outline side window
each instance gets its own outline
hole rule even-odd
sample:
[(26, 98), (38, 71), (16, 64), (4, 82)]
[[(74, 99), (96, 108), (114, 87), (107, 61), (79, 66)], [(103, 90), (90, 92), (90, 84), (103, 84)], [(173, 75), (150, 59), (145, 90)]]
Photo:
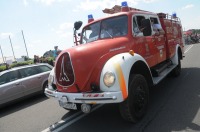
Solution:
[(138, 35), (137, 34), (139, 33), (140, 33), (140, 32), (137, 22), (137, 18), (135, 17), (133, 17), (133, 30), (134, 34)]
[(30, 75), (26, 72), (26, 68), (24, 69), (20, 69), (19, 71), (21, 75), (22, 78), (24, 78)]
[(143, 36), (143, 32), (142, 34), (144, 27), (142, 27), (142, 23), (141, 23), (144, 18), (145, 20), (145, 17), (141, 15), (137, 15), (139, 16), (134, 16), (133, 19), (133, 33), (137, 36)]
[(8, 79), (9, 76), (8, 73), (6, 73), (0, 76), (0, 85), (4, 84), (8, 82), (9, 82)]
[(145, 20), (145, 17), (143, 16), (136, 16), (137, 20), (136, 20), (139, 28), (140, 30), (141, 31), (142, 31), (144, 27), (142, 27), (142, 23), (141, 23), (144, 18)]
[(16, 79), (19, 79), (19, 73), (17, 69), (16, 71), (12, 71), (8, 74), (10, 74), (9, 79), (10, 83), (12, 81), (18, 80)]
[(10, 82), (14, 81), (20, 78), (18, 71), (16, 70), (17, 71), (12, 71), (8, 73), (6, 73), (1, 76), (0, 77), (0, 85)]
[(50, 71), (51, 69), (51, 68), (45, 65), (41, 65), (36, 67), (40, 73)]
[(152, 28), (152, 31), (156, 32), (160, 30), (162, 30), (162, 28), (157, 18), (155, 17), (150, 17), (151, 24)]
[(22, 78), (29, 76), (34, 75), (39, 73), (36, 68), (32, 67), (27, 67), (29, 68), (24, 68), (19, 70), (20, 74), (21, 74)]

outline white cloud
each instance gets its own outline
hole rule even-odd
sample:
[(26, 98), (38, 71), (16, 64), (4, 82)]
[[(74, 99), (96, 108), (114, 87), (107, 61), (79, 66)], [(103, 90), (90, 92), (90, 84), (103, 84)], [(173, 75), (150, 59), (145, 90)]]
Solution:
[(33, 0), (36, 2), (41, 3), (45, 5), (49, 6), (55, 3), (62, 2), (66, 2), (64, 1), (69, 2), (72, 0)]
[(181, 8), (184, 10), (185, 9), (193, 8), (195, 6), (193, 4), (189, 4)]

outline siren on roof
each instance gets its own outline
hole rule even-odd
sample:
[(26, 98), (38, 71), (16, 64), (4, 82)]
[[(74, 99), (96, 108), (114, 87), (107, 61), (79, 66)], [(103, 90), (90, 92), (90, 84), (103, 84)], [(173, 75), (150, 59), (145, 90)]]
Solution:
[(173, 13), (172, 14), (172, 18), (176, 18), (177, 16), (175, 12)]
[(93, 15), (91, 14), (89, 15), (88, 16), (88, 23), (92, 22), (93, 21), (94, 21)]
[(121, 3), (121, 10), (122, 12), (126, 12), (130, 10), (129, 9), (128, 5), (126, 1), (125, 1)]

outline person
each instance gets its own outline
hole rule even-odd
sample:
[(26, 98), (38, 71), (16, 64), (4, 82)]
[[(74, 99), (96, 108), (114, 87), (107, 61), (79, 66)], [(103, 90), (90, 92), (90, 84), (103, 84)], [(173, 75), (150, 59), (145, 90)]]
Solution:
[(154, 19), (153, 18), (149, 19), (151, 20), (151, 25), (153, 29), (153, 31), (157, 32), (158, 30), (158, 26), (154, 23)]
[(138, 26), (139, 24), (139, 28), (140, 32), (144, 32), (143, 31), (145, 28), (143, 24), (142, 26), (142, 21), (146, 19), (143, 17), (140, 19)]
[(109, 27), (107, 23), (103, 22), (101, 28), (101, 38), (112, 38), (113, 34), (112, 29)]
[(34, 55), (34, 61), (33, 61), (35, 65), (38, 61), (38, 59), (36, 55)]
[(56, 59), (58, 55), (58, 46), (54, 46), (53, 56), (55, 60)]
[(161, 35), (165, 33), (160, 24), (157, 24), (155, 23), (153, 18), (150, 18), (151, 22), (151, 24), (152, 28), (155, 33), (156, 34), (157, 34)]

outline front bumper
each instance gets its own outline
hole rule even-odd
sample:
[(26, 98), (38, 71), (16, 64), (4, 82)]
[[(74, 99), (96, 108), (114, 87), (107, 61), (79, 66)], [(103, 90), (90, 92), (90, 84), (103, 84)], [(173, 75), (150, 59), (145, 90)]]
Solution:
[(45, 91), (45, 95), (50, 98), (55, 98), (59, 101), (65, 102), (66, 103), (70, 103), (93, 104), (97, 104), (114, 103), (118, 103), (123, 101), (122, 93), (121, 91), (113, 92), (107, 92), (91, 93), (65, 93), (56, 91), (52, 89), (46, 88)]

